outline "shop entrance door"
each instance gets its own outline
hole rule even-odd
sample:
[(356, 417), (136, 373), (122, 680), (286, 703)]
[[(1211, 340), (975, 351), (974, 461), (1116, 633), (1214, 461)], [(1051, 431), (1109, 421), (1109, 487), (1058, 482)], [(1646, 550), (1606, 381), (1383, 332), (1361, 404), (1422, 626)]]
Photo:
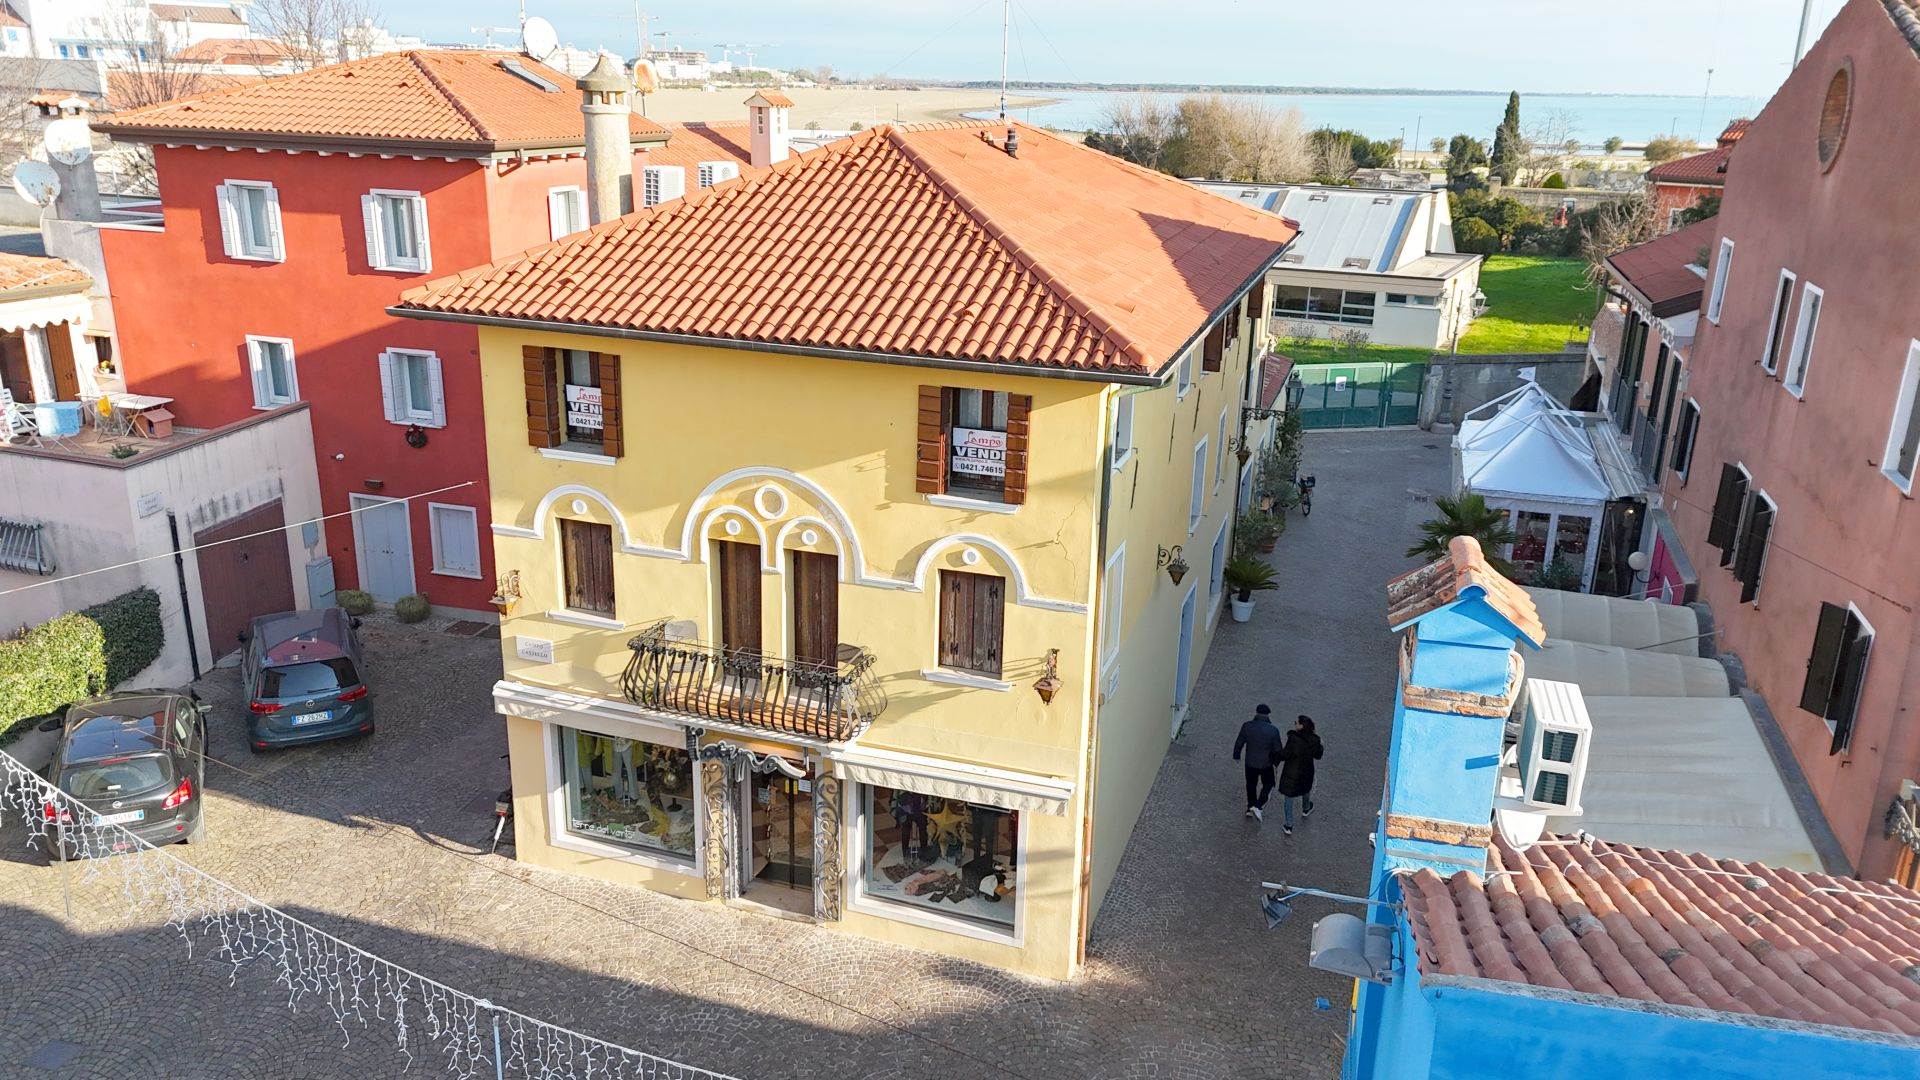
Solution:
[(812, 913), (814, 807), (812, 773), (798, 779), (781, 772), (752, 772), (745, 783), (748, 853), (743, 893), (753, 899), (806, 914)]

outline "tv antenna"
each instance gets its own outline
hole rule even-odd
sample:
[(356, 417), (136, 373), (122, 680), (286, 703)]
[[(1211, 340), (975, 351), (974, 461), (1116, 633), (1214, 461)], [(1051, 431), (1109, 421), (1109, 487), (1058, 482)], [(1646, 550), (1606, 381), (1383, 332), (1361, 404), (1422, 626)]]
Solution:
[(494, 34), (506, 35), (518, 35), (522, 32), (520, 28), (514, 28), (487, 26), (472, 26), (468, 28), (468, 33), (480, 33), (484, 35), (484, 46), (489, 49), (495, 48)]
[(999, 120), (1004, 123), (1007, 118), (1007, 99), (1010, 11), (1010, 0), (1002, 0), (1002, 38), (1000, 91), (998, 105)]

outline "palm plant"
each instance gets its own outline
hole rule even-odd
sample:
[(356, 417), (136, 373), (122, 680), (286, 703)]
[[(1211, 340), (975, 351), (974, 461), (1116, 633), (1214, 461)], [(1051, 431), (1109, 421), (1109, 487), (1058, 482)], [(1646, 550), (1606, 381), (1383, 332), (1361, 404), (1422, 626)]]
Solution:
[(1450, 540), (1457, 536), (1471, 536), (1478, 542), (1487, 561), (1494, 569), (1510, 579), (1513, 575), (1513, 567), (1495, 553), (1518, 540), (1518, 536), (1509, 525), (1505, 511), (1489, 507), (1481, 494), (1468, 493), (1457, 497), (1437, 497), (1433, 502), (1440, 515), (1419, 526), (1424, 538), (1406, 551), (1406, 556), (1436, 559), (1446, 556)]

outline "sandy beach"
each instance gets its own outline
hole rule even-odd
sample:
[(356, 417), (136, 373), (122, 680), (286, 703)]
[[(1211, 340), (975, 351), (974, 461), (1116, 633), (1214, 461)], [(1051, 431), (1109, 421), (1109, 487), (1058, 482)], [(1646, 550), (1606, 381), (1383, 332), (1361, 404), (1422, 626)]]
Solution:
[[(783, 91), (795, 102), (791, 123), (797, 129), (812, 123), (829, 130), (851, 128), (856, 122), (866, 128), (884, 122), (919, 123), (957, 119), (966, 112), (995, 108), (997, 91), (942, 88), (911, 90), (858, 87), (792, 88)], [(747, 87), (730, 87), (710, 91), (694, 89), (665, 89), (646, 97), (644, 106), (647, 117), (663, 122), (746, 120), (746, 111), (742, 103), (754, 92)], [(1045, 104), (1051, 99), (1009, 96), (1008, 109)]]

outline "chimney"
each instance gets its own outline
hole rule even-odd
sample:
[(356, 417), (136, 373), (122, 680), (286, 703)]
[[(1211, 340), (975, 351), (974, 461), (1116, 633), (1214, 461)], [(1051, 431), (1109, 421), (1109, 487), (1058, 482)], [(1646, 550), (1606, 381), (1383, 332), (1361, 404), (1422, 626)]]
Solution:
[(622, 64), (610, 54), (602, 53), (595, 67), (575, 84), (582, 93), (581, 109), (585, 122), (585, 153), (589, 177), (587, 191), (590, 223), (597, 224), (620, 216), (632, 206), (632, 144), (630, 128), (629, 80)]
[(789, 114), (793, 101), (777, 91), (764, 91), (755, 94), (744, 102), (749, 107), (750, 129), (750, 158), (752, 167), (763, 168), (786, 159), (789, 154)]

